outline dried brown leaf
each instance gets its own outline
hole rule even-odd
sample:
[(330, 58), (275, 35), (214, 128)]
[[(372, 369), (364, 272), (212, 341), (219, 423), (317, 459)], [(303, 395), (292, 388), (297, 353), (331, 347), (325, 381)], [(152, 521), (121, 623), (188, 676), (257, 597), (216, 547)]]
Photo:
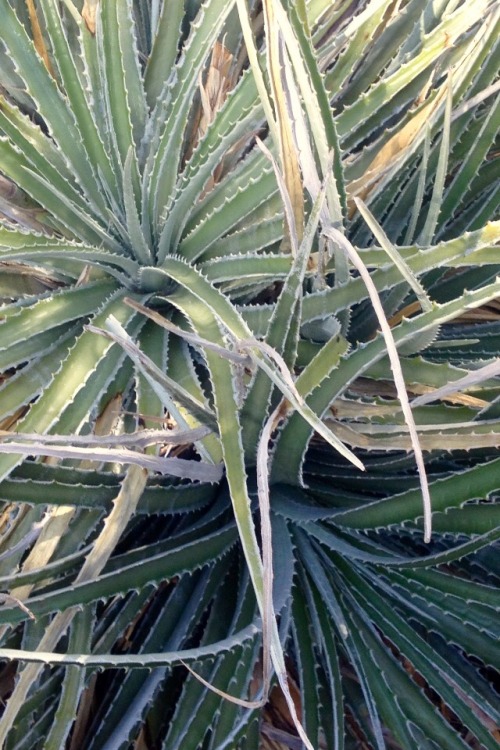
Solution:
[(99, 0), (84, 0), (84, 3), (81, 14), (84, 20), (89, 31), (93, 34), (95, 34), (96, 26), (96, 17), (98, 4)]
[(349, 184), (348, 189), (348, 201), (349, 217), (353, 216), (356, 210), (353, 197), (359, 197), (366, 202), (387, 170), (411, 148), (419, 136), (424, 130), (431, 117), (440, 106), (446, 94), (446, 87), (443, 87), (438, 95), (416, 111), (413, 117), (383, 145), (363, 175)]

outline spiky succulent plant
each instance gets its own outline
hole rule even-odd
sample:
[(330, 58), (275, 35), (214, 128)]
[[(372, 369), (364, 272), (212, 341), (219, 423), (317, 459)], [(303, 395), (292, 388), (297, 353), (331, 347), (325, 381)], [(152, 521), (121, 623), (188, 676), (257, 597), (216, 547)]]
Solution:
[[(0, 414), (1, 580), (6, 593), (0, 610), (3, 708), (0, 745), (7, 748), (115, 750), (121, 747), (218, 750), (308, 746), (316, 748), (494, 748), (498, 740), (499, 569), (494, 547), (499, 531), (499, 319), (497, 180), (499, 6), (492, 0), (425, 2), (384, 0), (205, 0), (0, 0), (0, 296)], [(432, 513), (422, 509), (429, 485)], [(281, 711), (277, 683), (287, 699)]]

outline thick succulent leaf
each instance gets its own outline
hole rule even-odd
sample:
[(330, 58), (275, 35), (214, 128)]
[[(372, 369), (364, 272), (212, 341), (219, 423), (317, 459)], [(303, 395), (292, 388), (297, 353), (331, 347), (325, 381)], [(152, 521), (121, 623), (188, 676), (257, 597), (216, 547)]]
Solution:
[[(320, 368), (322, 383), (313, 391), (308, 403), (316, 413), (323, 414), (354, 378), (360, 376), (368, 367), (382, 356), (385, 345), (383, 339), (379, 337), (365, 345), (359, 346), (342, 360), (327, 380), (323, 380), (323, 375)], [(433, 311), (422, 314), (413, 319), (402, 322), (393, 332), (396, 344), (402, 343), (417, 332), (419, 333), (452, 319), (471, 307), (481, 305), (488, 299), (493, 299), (498, 293), (499, 284), (496, 282), (475, 292), (466, 293), (462, 298), (441, 306), (436, 304)], [(275, 454), (275, 461), (282, 461), (285, 455), (284, 464), (297, 466), (301, 464), (310, 435), (309, 427), (300, 425), (294, 414), (281, 433)]]
[[(286, 277), (290, 269), (290, 255), (254, 253), (238, 255), (229, 255), (199, 264), (200, 268), (208, 280), (214, 283), (232, 281), (231, 290), (237, 289), (234, 284), (248, 284), (249, 279), (264, 280), (268, 279), (269, 281)], [(237, 279), (240, 273), (242, 278)]]
[(32, 166), (18, 147), (3, 137), (0, 140), (0, 157), (4, 172), (16, 183), (51, 214), (51, 221), (63, 235), (71, 234), (98, 245), (102, 242), (109, 247), (116, 248), (116, 243), (111, 236), (92, 216), (91, 207), (76, 205), (71, 198), (71, 189), (66, 189), (46, 178), (44, 173), (32, 170)]
[(31, 403), (49, 384), (55, 371), (57, 371), (66, 357), (68, 350), (72, 347), (79, 332), (79, 326), (73, 327), (73, 335), (68, 334), (67, 328), (63, 325), (61, 337), (54, 341), (53, 332), (45, 347), (42, 345), (31, 361), (10, 377), (5, 379), (0, 388), (0, 418), (4, 426), (8, 426), (5, 421), (8, 416), (18, 414), (21, 409)]
[(489, 151), (493, 146), (499, 127), (500, 96), (496, 98), (495, 104), (489, 110), (472, 148), (468, 153), (454, 177), (452, 183), (447, 187), (440, 209), (444, 220), (452, 213), (458, 213), (467, 197), (468, 192), (478, 188), (474, 184), (473, 179), (476, 175), (479, 167)]
[(340, 637), (340, 641), (356, 671), (365, 700), (373, 730), (375, 746), (382, 750), (384, 743), (380, 721), (370, 683), (370, 669), (363, 661), (364, 654), (357, 648), (356, 635), (348, 624), (349, 617), (343, 608), (342, 604), (332, 586), (329, 578), (315, 552), (299, 533), (297, 535), (297, 542), (307, 575), (325, 603), (333, 627)]
[[(459, 715), (463, 716), (467, 715), (467, 725), (488, 746), (488, 732), (483, 721), (478, 720), (477, 707), (482, 706), (493, 722), (499, 720), (498, 711), (485, 691), (481, 693), (473, 688), (459, 671), (451, 670), (449, 662), (433, 649), (415, 630), (411, 623), (412, 616), (409, 611), (410, 623), (396, 610), (385, 603), (375, 609), (369, 584), (352, 570), (346, 576), (351, 584), (357, 582), (353, 588), (360, 597), (363, 606), (374, 622), (406, 657), (411, 659), (413, 665), (420, 673)], [(429, 623), (430, 628), (439, 630), (446, 627), (447, 611), (445, 605), (434, 611), (434, 616)], [(413, 608), (418, 606), (417, 600), (407, 591), (408, 600)], [(398, 608), (403, 605), (403, 599), (399, 598), (396, 587), (394, 593)], [(370, 575), (371, 583), (375, 580)]]
[(471, 27), (477, 18), (487, 13), (491, 5), (487, 0), (477, 0), (477, 4), (466, 9), (462, 7), (447, 16), (424, 38), (424, 42), (413, 58), (404, 64), (400, 65), (396, 71), (375, 83), (367, 93), (360, 97), (338, 117), (338, 128), (341, 139), (349, 133), (351, 145), (369, 132), (373, 125), (369, 119), (376, 114), (380, 118), (379, 108), (390, 104), (394, 108), (394, 98), (422, 72), (426, 71), (445, 50), (450, 41), (454, 41)]
[[(412, 681), (403, 668), (392, 656), (389, 650), (384, 647), (375, 631), (365, 626), (359, 617), (349, 612), (347, 616), (349, 625), (353, 633), (353, 639), (356, 644), (361, 661), (366, 671), (369, 687), (384, 720), (390, 725), (395, 736), (405, 749), (409, 750), (428, 738), (440, 747), (451, 749), (468, 747), (457, 734), (437, 713), (432, 705), (424, 695), (420, 687)], [(398, 701), (392, 700), (390, 695), (398, 694)]]
[(98, 211), (102, 211), (104, 207), (98, 183), (80, 135), (79, 139), (75, 139), (74, 133), (79, 131), (72, 112), (66, 105), (64, 99), (41, 59), (37, 54), (34, 46), (16, 15), (14, 10), (8, 2), (2, 2), (5, 21), (2, 42), (14, 60), (19, 74), (24, 81), (26, 89), (35, 102), (38, 109), (48, 126), (53, 137), (82, 185)]
[[(434, 510), (444, 512), (447, 508), (460, 507), (469, 500), (476, 498), (485, 498), (500, 487), (500, 460), (497, 459), (451, 475), (447, 478), (439, 479), (432, 483), (431, 493)], [(394, 495), (386, 500), (378, 501), (359, 510), (348, 511), (335, 517), (337, 522), (348, 525), (354, 523), (359, 528), (367, 528), (394, 523), (399, 523), (421, 516), (420, 495), (419, 490), (410, 490), (398, 495)]]
[[(176, 707), (172, 722), (167, 735), (167, 741), (172, 744), (194, 749), (200, 745), (209, 730), (211, 730), (213, 748), (223, 747), (226, 740), (230, 738), (233, 721), (240, 710), (234, 705), (221, 703), (221, 697), (212, 692), (207, 692), (199, 681), (193, 675), (189, 675), (183, 687), (183, 693)], [(252, 593), (243, 581), (235, 603), (234, 591), (230, 592), (230, 578), (218, 589), (214, 604), (215, 608), (212, 612), (203, 635), (202, 644), (208, 641), (216, 641), (226, 632), (236, 630), (248, 619), (248, 610), (253, 611), (254, 601)], [(211, 683), (227, 690), (236, 689), (239, 695), (244, 694), (252, 675), (248, 670), (248, 661), (244, 658), (244, 654), (239, 648), (212, 663), (196, 665), (195, 669), (202, 669), (202, 676)], [(255, 651), (256, 643), (250, 644), (245, 647)], [(197, 707), (193, 717), (193, 706)]]
[[(479, 265), (486, 261), (496, 265), (495, 257), (498, 251), (496, 247), (498, 240), (498, 222), (493, 222), (477, 233), (472, 233), (425, 250), (415, 248), (409, 251), (398, 249), (413, 274), (419, 276), (442, 265), (470, 265), (477, 247)], [(350, 281), (348, 285), (306, 295), (303, 301), (303, 321), (338, 313), (338, 311), (367, 298), (368, 294), (362, 280), (355, 278)], [(392, 288), (401, 281), (401, 275), (396, 266), (386, 264), (377, 250), (370, 249), (360, 255), (368, 267), (378, 253), (378, 260), (373, 261), (381, 266), (371, 275), (373, 283), (379, 292)]]
[[(112, 345), (103, 339), (99, 341), (92, 333), (84, 332), (69, 353), (57, 375), (45, 390), (43, 396), (33, 405), (28, 413), (19, 424), (20, 430), (45, 432), (59, 422), (59, 429), (76, 430), (92, 408), (95, 399), (105, 388), (109, 379), (116, 371), (118, 363), (113, 355), (104, 358)], [(121, 294), (115, 291), (104, 304), (101, 314), (104, 317), (111, 312), (115, 312), (125, 322), (133, 317), (131, 309), (123, 305)], [(15, 454), (1, 456), (0, 462), (2, 478), (6, 476), (19, 462), (21, 457)], [(64, 411), (82, 389), (90, 395), (82, 402), (79, 409), (70, 410), (67, 420), (61, 420)], [(91, 377), (101, 363), (99, 377)]]
[(315, 651), (315, 642), (311, 617), (315, 617), (313, 608), (308, 609), (300, 590), (294, 591), (292, 632), (296, 651), (296, 662), (300, 680), (303, 718), (305, 728), (311, 740), (316, 746), (319, 742), (319, 733), (321, 717), (319, 692), (319, 683), (317, 671), (317, 659)]
[[(218, 574), (224, 564), (220, 561), (214, 565), (193, 575), (183, 577), (167, 599), (168, 606), (155, 611), (149, 616), (143, 611), (141, 627), (141, 651), (145, 654), (155, 652), (162, 648), (166, 651), (182, 647), (210, 604), (219, 581)], [(151, 673), (141, 670), (130, 671), (123, 680), (115, 680), (111, 687), (110, 694), (100, 709), (99, 723), (104, 729), (94, 738), (94, 745), (118, 747), (125, 739), (129, 739), (136, 734), (140, 721), (145, 715), (164, 681), (168, 678), (169, 672), (165, 669), (156, 669)], [(119, 635), (114, 620), (111, 620), (109, 628), (99, 644), (98, 652), (104, 654), (109, 651), (113, 643), (112, 637)]]
[(40, 300), (32, 305), (19, 307), (15, 304), (2, 311), (9, 318), (1, 325), (1, 344), (0, 353), (42, 332), (59, 326), (63, 324), (89, 315), (104, 302), (113, 290), (114, 284), (105, 281), (79, 287), (74, 289), (62, 290)]
[(144, 376), (166, 409), (170, 411), (180, 425), (189, 425), (176, 403), (178, 403), (187, 410), (191, 417), (214, 428), (217, 426), (211, 409), (207, 407), (203, 401), (198, 400), (171, 378), (163, 374), (160, 368), (145, 353), (141, 351), (114, 316), (110, 316), (106, 321), (106, 327), (109, 332), (111, 339), (119, 344), (136, 365), (139, 370)]
[[(2, 367), (8, 368), (22, 365), (24, 362), (35, 361), (41, 356), (57, 349), (63, 341), (67, 348), (74, 339), (75, 334), (79, 333), (82, 327), (78, 324), (72, 325), (63, 323), (39, 334), (36, 334), (27, 340), (22, 340), (10, 348), (3, 351), (0, 356), (0, 363)], [(10, 410), (10, 402), (4, 402), (6, 410)]]
[[(76, 666), (65, 669), (59, 704), (47, 737), (45, 743), (47, 750), (57, 750), (63, 746), (71, 729), (81, 695), (85, 685), (85, 671)], [(90, 638), (94, 617), (93, 608), (89, 608), (77, 614), (70, 628), (68, 647), (70, 651), (79, 652), (88, 650), (90, 645)]]
[[(146, 122), (146, 105), (133, 25), (133, 3), (129, 0), (119, 0), (115, 3), (104, 3), (99, 5), (101, 29), (97, 21), (97, 39), (102, 45), (104, 55), (102, 72), (109, 77), (105, 87), (109, 97), (108, 102), (110, 123), (115, 135), (118, 151), (123, 164), (132, 148), (133, 154), (140, 142)], [(102, 39), (99, 38), (99, 31), (102, 31)]]
[[(79, 2), (0, 0), (4, 12), (0, 45), (0, 248), (2, 306), (0, 332), (1, 451), (0, 582), (11, 595), (0, 609), (2, 659), (9, 660), (1, 679), (11, 693), (0, 728), (8, 747), (126, 748), (129, 744), (216, 750), (298, 743), (298, 737), (270, 725), (280, 711), (276, 692), (262, 713), (258, 707), (268, 687), (270, 653), (293, 714), (301, 714), (311, 744), (335, 750), (357, 746), (417, 748), (495, 746), (500, 718), (491, 685), (496, 678), (498, 626), (498, 395), (498, 262), (497, 183), (498, 10), (493, 0), (353, 4), (347, 0), (265, 0), (266, 24), (258, 2), (98, 0)], [(422, 540), (420, 492), (388, 360), (363, 282), (349, 270), (341, 250), (318, 237), (293, 258), (282, 253), (292, 213), (282, 173), (291, 174), (286, 155), (277, 171), (251, 140), (256, 130), (275, 154), (297, 146), (302, 175), (288, 181), (298, 228), (310, 213), (320, 180), (335, 167), (324, 204), (367, 265), (398, 344), (425, 347), (425, 355), (400, 357), (422, 437), (434, 506), (434, 532), (429, 545)], [(155, 468), (188, 460), (197, 472), (226, 463), (227, 483), (175, 480), (124, 466), (126, 451)], [(367, 200), (371, 230), (347, 195)], [(212, 691), (181, 665), (183, 659), (222, 695)], [(222, 88), (214, 106), (208, 91), (219, 75)], [(135, 493), (120, 490), (140, 474)], [(113, 502), (134, 498), (123, 514)], [(274, 101), (268, 95), (266, 75), (274, 82)], [(366, 465), (363, 475), (343, 459)], [(311, 198), (302, 205), (302, 179)], [(340, 441), (360, 446), (353, 455)], [(33, 455), (56, 452), (48, 462)], [(261, 399), (252, 383), (265, 384)], [(217, 49), (228, 66), (218, 68)]]
[[(307, 33), (307, 24), (305, 4), (290, 4), (290, 21), (281, 9), (281, 5), (277, 5), (278, 19), (283, 36), (289, 52), (291, 64), (294, 70), (310, 123), (310, 127), (321, 166), (321, 175), (324, 179), (330, 170), (331, 152), (333, 152), (333, 167), (334, 179), (327, 185), (327, 197), (331, 216), (334, 222), (342, 224), (344, 215), (347, 209), (343, 171), (335, 122), (332, 115), (329, 101)], [(338, 280), (345, 281), (340, 275)], [(299, 148), (304, 146), (299, 141)]]
[[(296, 249), (291, 265), (269, 323), (266, 339), (266, 345), (273, 347), (278, 354), (283, 356), (285, 363), (290, 367), (294, 366), (299, 332), (298, 328), (301, 317), (301, 293), (307, 265), (325, 196), (325, 192), (320, 192), (299, 245)], [(249, 393), (247, 404), (243, 409), (243, 416), (248, 423), (245, 446), (247, 453), (254, 450), (265, 418), (272, 393), (272, 383), (262, 369), (257, 374)], [(255, 412), (258, 404), (259, 411)]]
[[(431, 582), (423, 585), (418, 581), (406, 580), (400, 589), (398, 585), (400, 577), (398, 573), (390, 573), (389, 578), (417, 609), (421, 618), (432, 622), (431, 628), (445, 637), (448, 641), (461, 643), (468, 654), (472, 654), (498, 669), (498, 660), (495, 653), (495, 644), (499, 638), (498, 617), (499, 604), (494, 587), (484, 587), (485, 600), (489, 595), (488, 603), (481, 604), (474, 602), (476, 611), (473, 619), (466, 613), (471, 605), (467, 600), (454, 595), (454, 577), (436, 575), (432, 580), (432, 575), (428, 576)], [(476, 583), (474, 582), (469, 585), (467, 593), (471, 593)], [(491, 717), (498, 720), (498, 712)]]
[(171, 247), (177, 247), (192, 208), (197, 202), (217, 168), (223, 161), (223, 157), (246, 141), (249, 133), (257, 129), (261, 122), (261, 112), (255, 101), (255, 92), (248, 86), (240, 86), (231, 93), (222, 109), (215, 113), (213, 122), (209, 126), (206, 134), (201, 140), (189, 162), (179, 178), (166, 209), (167, 215), (158, 244), (158, 257), (161, 262)]
[(159, 100), (165, 84), (172, 72), (179, 50), (179, 40), (184, 13), (184, 5), (173, 0), (167, 0), (163, 4), (155, 26), (153, 17), (151, 21), (151, 30), (153, 41), (145, 70), (144, 83), (145, 91), (149, 107), (152, 108)]
[(0, 104), (0, 127), (3, 132), (19, 149), (36, 170), (46, 176), (52, 185), (67, 193), (75, 204), (81, 207), (87, 207), (86, 200), (79, 190), (75, 181), (74, 175), (60, 152), (51, 140), (46, 137), (41, 129), (15, 107), (7, 99), (1, 99)]
[[(263, 622), (264, 658), (264, 680), (268, 679), (267, 671), (270, 657), (299, 734), (306, 745), (310, 745), (296, 715), (288, 686), (283, 652), (272, 606), (272, 586), (264, 571), (271, 572), (272, 560), (267, 557), (262, 560), (257, 542), (246, 481), (246, 475), (239, 414), (237, 390), (228, 393), (227, 384), (233, 381), (230, 361), (207, 348), (205, 354), (212, 378), (215, 405), (219, 423), (225, 426), (220, 435), (227, 480), (240, 539), (251, 578), (253, 587)], [(218, 327), (218, 318), (233, 335), (246, 328), (233, 307), (199, 276), (189, 273), (170, 258), (168, 266), (173, 277), (183, 285), (183, 289), (171, 298), (191, 321), (196, 332), (204, 338), (223, 346), (224, 342)], [(260, 495), (261, 509), (261, 529), (268, 556), (271, 551), (269, 543), (269, 512)]]
[(148, 181), (149, 213), (151, 223), (156, 231), (161, 214), (171, 195), (175, 184), (177, 168), (180, 162), (182, 142), (188, 114), (197, 84), (198, 75), (210, 51), (233, 4), (219, 0), (201, 5), (198, 17), (192, 25), (190, 35), (177, 64), (176, 69), (168, 95), (170, 105), (167, 114), (161, 105), (157, 108), (159, 111), (151, 139), (148, 144), (149, 156), (145, 171), (145, 175)]
[[(48, 0), (42, 4), (42, 9), (50, 42), (52, 47), (52, 59), (58, 70), (65, 93), (79, 128), (84, 146), (92, 163), (106, 181), (107, 188), (117, 197), (117, 187), (110, 158), (105, 148), (95, 121), (95, 114), (92, 107), (92, 93), (88, 86), (65, 32), (60, 12), (54, 0)], [(81, 26), (79, 32), (81, 36), (86, 33)]]
[(276, 180), (271, 167), (267, 164), (262, 154), (256, 149), (250, 157), (244, 161), (210, 191), (206, 198), (195, 207), (185, 228), (184, 236), (179, 245), (179, 253), (188, 260), (196, 259), (211, 247), (213, 243), (244, 220), (255, 209), (266, 204), (266, 208), (275, 214), (279, 208), (279, 204), (274, 208), (268, 203), (277, 191)]
[[(115, 493), (120, 478), (116, 474), (95, 471), (28, 463), (16, 470), (14, 474), (2, 482), (0, 496), (7, 502), (22, 502), (35, 505), (45, 505), (46, 492), (50, 493), (51, 501), (54, 505), (73, 505), (78, 508), (106, 509)], [(137, 512), (144, 514), (159, 514), (182, 513), (199, 509), (213, 500), (215, 490), (203, 483), (191, 484), (174, 484), (152, 481), (145, 489)]]
[[(100, 576), (94, 581), (61, 587), (56, 594), (42, 594), (29, 598), (30, 609), (37, 618), (54, 611), (63, 610), (73, 606), (128, 592), (132, 589), (138, 589), (151, 582), (157, 583), (186, 571), (203, 567), (208, 561), (221, 555), (233, 545), (237, 536), (235, 526), (231, 524), (204, 537), (199, 537), (193, 542), (151, 557), (146, 560), (142, 558), (137, 562)], [(1, 609), (0, 622), (13, 624), (22, 620), (27, 616), (20, 610), (15, 607)], [(140, 659), (132, 659), (137, 665), (141, 664)], [(168, 659), (163, 663), (169, 663), (173, 659)]]

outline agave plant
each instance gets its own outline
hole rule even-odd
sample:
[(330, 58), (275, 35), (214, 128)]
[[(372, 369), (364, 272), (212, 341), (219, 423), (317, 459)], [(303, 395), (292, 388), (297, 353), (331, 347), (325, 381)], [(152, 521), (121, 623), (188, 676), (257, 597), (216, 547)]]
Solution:
[[(494, 748), (498, 739), (498, 562), (493, 551), (499, 532), (499, 328), (498, 239), (495, 140), (498, 128), (498, 8), (493, 0), (406, 2), (168, 0), (0, 1), (0, 191), (1, 312), (0, 461), (2, 512), (0, 573), (6, 594), (0, 611), (3, 709), (0, 744), (7, 748), (242, 748), (306, 746), (310, 748)], [(422, 504), (429, 487), (433, 521)], [(287, 701), (280, 712), (278, 688)]]

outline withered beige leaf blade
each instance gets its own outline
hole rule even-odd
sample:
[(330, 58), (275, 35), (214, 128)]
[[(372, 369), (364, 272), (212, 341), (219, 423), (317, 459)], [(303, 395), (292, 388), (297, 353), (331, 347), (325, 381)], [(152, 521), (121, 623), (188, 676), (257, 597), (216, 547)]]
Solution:
[(93, 34), (95, 34), (96, 28), (96, 21), (97, 9), (99, 0), (84, 0), (84, 2), (81, 14), (89, 30)]
[(111, 462), (135, 465), (148, 470), (195, 481), (217, 482), (222, 478), (223, 470), (222, 464), (216, 465), (179, 458), (169, 458), (152, 456), (123, 448), (80, 448), (69, 445), (60, 445), (54, 446), (39, 442), (28, 443), (9, 441), (0, 444), (0, 453), (12, 453), (28, 456), (32, 455), (51, 456), (62, 459), (73, 459), (90, 460), (100, 462)]
[(274, 0), (264, 0), (263, 7), (266, 32), (268, 68), (278, 127), (279, 148), (281, 168), (291, 203), (295, 222), (295, 229), (299, 244), (302, 237), (304, 226), (304, 205), (302, 181), (299, 160), (292, 130), (292, 113), (288, 104), (287, 83), (284, 76), (284, 57), (287, 53), (277, 20), (274, 5)]
[(500, 359), (497, 359), (492, 362), (476, 370), (471, 371), (468, 375), (422, 395), (412, 400), (412, 406), (420, 406), (456, 393), (458, 391), (465, 390), (483, 381), (493, 377), (497, 377), (500, 373)]
[(325, 227), (323, 231), (343, 248), (354, 266), (362, 278), (366, 287), (386, 343), (387, 351), (390, 361), (397, 392), (405, 419), (408, 425), (418, 471), (423, 499), (424, 521), (424, 541), (429, 542), (431, 538), (432, 518), (432, 512), (431, 501), (422, 450), (419, 440), (407, 393), (398, 353), (391, 330), (386, 318), (378, 292), (368, 270), (354, 247), (344, 236), (340, 231), (333, 227)]

